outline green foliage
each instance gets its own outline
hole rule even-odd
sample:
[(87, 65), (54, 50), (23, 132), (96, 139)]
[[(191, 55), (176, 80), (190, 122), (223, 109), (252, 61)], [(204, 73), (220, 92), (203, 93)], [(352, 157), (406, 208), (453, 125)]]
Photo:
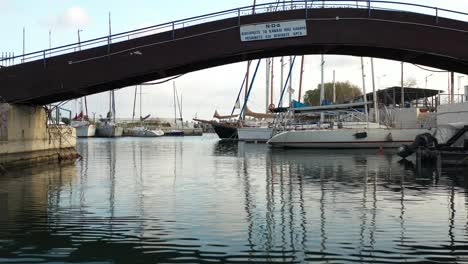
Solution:
[[(352, 84), (348, 81), (344, 82), (336, 82), (336, 103), (342, 103), (362, 94), (361, 89), (357, 86)], [(305, 103), (316, 106), (319, 105), (320, 97), (320, 85), (319, 83), (316, 89), (306, 91), (303, 98)], [(325, 98), (327, 101), (332, 102), (333, 100), (333, 83), (329, 82), (324, 84)]]
[(71, 120), (69, 118), (63, 117), (62, 116), (61, 120), (64, 124), (69, 125), (71, 124)]

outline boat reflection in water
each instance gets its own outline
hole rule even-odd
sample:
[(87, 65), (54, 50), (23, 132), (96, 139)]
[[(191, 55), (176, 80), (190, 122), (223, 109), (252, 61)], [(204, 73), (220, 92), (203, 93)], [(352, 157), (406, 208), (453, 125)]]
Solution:
[(297, 262), (312, 261), (341, 263), (346, 262), (422, 262), (437, 261), (443, 263), (461, 261), (468, 255), (467, 206), (466, 183), (462, 178), (429, 170), (417, 174), (411, 164), (401, 164), (395, 155), (380, 155), (375, 151), (329, 151), (269, 149), (266, 145), (236, 143), (219, 141), (214, 137), (204, 136), (202, 140), (191, 138), (125, 138), (117, 141), (108, 139), (80, 140), (77, 148), (83, 157), (74, 167), (53, 167), (40, 171), (3, 175), (0, 180), (0, 262), (114, 262), (121, 263), (150, 262), (176, 263), (217, 261), (222, 262)]

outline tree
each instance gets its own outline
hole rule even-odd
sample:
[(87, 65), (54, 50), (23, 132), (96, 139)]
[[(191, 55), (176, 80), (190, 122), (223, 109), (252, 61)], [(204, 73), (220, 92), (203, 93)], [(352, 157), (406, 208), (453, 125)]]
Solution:
[(404, 87), (407, 87), (412, 88), (417, 87), (417, 80), (414, 78), (412, 77), (410, 77), (406, 79), (403, 83)]
[[(353, 98), (362, 94), (361, 90), (357, 85), (352, 84), (348, 81), (344, 82), (336, 82), (336, 103), (343, 103), (352, 99)], [(318, 87), (315, 89), (306, 91), (304, 97), (304, 102), (310, 105), (320, 105), (319, 100), (320, 102), (320, 88), (321, 84), (318, 84)], [(333, 83), (329, 82), (324, 84), (324, 88), (325, 98), (327, 101), (332, 102), (333, 100)]]

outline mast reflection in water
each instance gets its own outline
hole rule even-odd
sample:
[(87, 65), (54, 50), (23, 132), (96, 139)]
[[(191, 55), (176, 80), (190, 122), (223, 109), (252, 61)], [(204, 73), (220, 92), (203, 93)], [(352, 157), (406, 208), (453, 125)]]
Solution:
[(191, 138), (150, 138), (92, 139), (79, 141), (78, 150), (83, 156), (75, 165), (28, 170), (0, 176), (0, 262), (40, 263), (51, 262), (183, 263), (192, 262), (300, 262), (311, 261), (333, 263), (353, 262), (380, 263), (410, 262), (417, 263), (435, 262), (448, 263), (468, 261), (468, 202), (464, 175), (440, 174), (428, 168), (418, 173), (410, 163), (401, 163), (395, 155), (380, 155), (374, 151), (342, 151), (278, 150), (262, 145), (222, 142), (211, 136)]

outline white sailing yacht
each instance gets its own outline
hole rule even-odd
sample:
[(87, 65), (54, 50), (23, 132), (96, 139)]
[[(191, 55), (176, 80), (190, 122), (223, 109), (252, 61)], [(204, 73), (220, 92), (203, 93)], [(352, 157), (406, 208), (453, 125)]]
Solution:
[[(240, 141), (251, 142), (266, 142), (273, 136), (273, 124), (275, 116), (272, 112), (275, 107), (273, 103), (274, 93), (273, 87), (274, 81), (274, 57), (267, 60), (266, 67), (266, 88), (265, 105), (266, 113), (253, 113), (246, 105), (245, 116), (253, 117), (256, 120), (252, 122), (244, 121), (244, 126), (238, 129), (238, 138)], [(286, 80), (286, 83), (283, 83), (284, 69), (283, 56), (280, 62), (281, 66), (280, 87), (281, 91), (285, 90), (288, 85), (289, 105), (292, 100), (292, 95), (293, 91), (292, 86), (292, 71), (295, 59), (293, 60), (290, 56), (290, 66), (289, 73)], [(304, 61), (304, 56), (302, 56), (300, 79), (300, 85), (301, 87)], [(299, 99), (300, 97), (300, 92), (301, 88), (299, 88)]]
[[(378, 100), (373, 77), (373, 102), (367, 102), (367, 95), (365, 90), (364, 71), (363, 65), (363, 94), (364, 102), (345, 105), (332, 105), (320, 106), (297, 109), (290, 109), (293, 111), (320, 111), (321, 115), (321, 122), (323, 123), (325, 110), (336, 110), (340, 107), (357, 107), (359, 104), (364, 107), (366, 122), (359, 124), (339, 122), (337, 126), (331, 125), (327, 127), (318, 126), (318, 128), (310, 129), (296, 129), (279, 133), (273, 136), (267, 143), (274, 147), (303, 148), (344, 149), (349, 148), (353, 149), (370, 148), (397, 148), (404, 144), (412, 143), (417, 136), (424, 133), (431, 132), (431, 128), (391, 128), (380, 125), (378, 111), (374, 111), (376, 123), (369, 122), (368, 104), (374, 104), (374, 110), (377, 110), (376, 101)], [(401, 104), (406, 101), (402, 94)], [(323, 101), (323, 91), (321, 91), (321, 101)], [(360, 64), (364, 65), (362, 59)]]
[(408, 144), (413, 142), (417, 135), (432, 131), (428, 129), (397, 129), (380, 127), (375, 125), (367, 127), (366, 125), (360, 127), (354, 126), (339, 128), (312, 129), (304, 130), (294, 130), (282, 132), (272, 137), (267, 143), (274, 147), (303, 148), (325, 148), (329, 149), (364, 148), (397, 148), (404, 144)]
[[(182, 108), (180, 100), (179, 102), (179, 97), (178, 95), (176, 86), (174, 80), (173, 85), (173, 94), (174, 102), (173, 100), (174, 108), (174, 122), (175, 128), (165, 132), (166, 136), (184, 136), (185, 134), (184, 130), (183, 129), (179, 129), (179, 126), (177, 120), (180, 120), (183, 128)], [(179, 118), (177, 118), (177, 107), (179, 110)]]
[[(140, 85), (139, 93), (140, 105), (140, 126), (131, 128), (128, 129), (128, 135), (136, 137), (157, 137), (164, 136), (164, 132), (160, 129), (152, 130), (148, 128), (143, 125), (143, 121), (150, 115), (144, 118), (142, 115), (142, 86)], [(135, 92), (135, 102), (136, 100), (136, 90)], [(134, 88), (137, 89), (137, 87)]]
[[(83, 107), (83, 98), (81, 98), (80, 101), (80, 114), (75, 117), (71, 122), (71, 126), (75, 128), (77, 137), (94, 137), (96, 132), (96, 126), (89, 121), (87, 114), (86, 115), (85, 114)], [(87, 113), (87, 109), (86, 108), (86, 113)]]
[(115, 100), (114, 91), (112, 90), (109, 95), (109, 111), (106, 118), (102, 118), (100, 119), (100, 123), (96, 130), (96, 136), (103, 137), (121, 137), (123, 133), (123, 128), (117, 125), (115, 121)]

